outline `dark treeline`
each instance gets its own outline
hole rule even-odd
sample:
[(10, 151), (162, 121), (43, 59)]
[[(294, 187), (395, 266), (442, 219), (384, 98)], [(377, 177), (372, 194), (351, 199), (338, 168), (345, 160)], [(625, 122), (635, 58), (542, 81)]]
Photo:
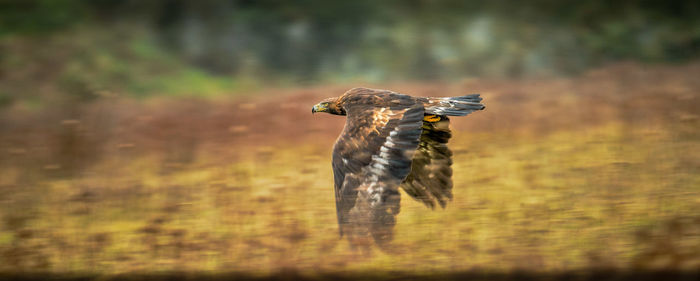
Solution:
[(571, 74), (608, 61), (635, 60), (651, 62), (689, 60), (700, 54), (700, 2), (639, 0), (621, 1), (558, 1), (546, 0), (524, 1), (476, 1), (444, 0), (379, 1), (365, 0), (343, 1), (310, 0), (292, 1), (265, 0), (207, 1), (164, 0), (143, 1), (133, 0), (60, 0), (52, 1), (2, 0), (0, 4), (0, 35), (54, 33), (81, 24), (109, 26), (114, 23), (131, 22), (142, 24), (154, 33), (161, 48), (186, 62), (210, 73), (227, 75), (245, 73), (268, 77), (293, 77), (300, 80), (359, 76), (377, 80), (446, 78), (479, 75), (517, 76), (529, 74)]

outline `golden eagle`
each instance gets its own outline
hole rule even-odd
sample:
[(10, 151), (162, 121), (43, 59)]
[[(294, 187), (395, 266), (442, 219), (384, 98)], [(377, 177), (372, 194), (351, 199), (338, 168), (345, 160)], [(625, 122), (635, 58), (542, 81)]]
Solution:
[(434, 98), (414, 97), (386, 90), (362, 88), (353, 88), (339, 97), (326, 99), (312, 107), (312, 113), (321, 112), (347, 116), (345, 127), (334, 146), (332, 157), (337, 215), (340, 235), (347, 235), (350, 240), (371, 236), (379, 244), (390, 241), (393, 235), (392, 229), (400, 207), (399, 185), (409, 195), (432, 208), (437, 204), (443, 207), (452, 197), (452, 185), (451, 152), (446, 145), (451, 136), (448, 116), (464, 116), (476, 110), (485, 109), (478, 94), (456, 97)]

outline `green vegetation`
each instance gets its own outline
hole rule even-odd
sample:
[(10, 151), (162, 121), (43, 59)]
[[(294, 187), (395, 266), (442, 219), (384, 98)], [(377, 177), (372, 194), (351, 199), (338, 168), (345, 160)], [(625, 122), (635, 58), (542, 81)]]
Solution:
[(93, 101), (100, 96), (125, 96), (138, 97), (158, 95), (169, 96), (206, 96), (219, 95), (237, 90), (245, 90), (244, 76), (236, 79), (219, 75), (212, 75), (188, 65), (177, 59), (171, 54), (160, 49), (142, 26), (134, 25), (125, 25), (111, 28), (110, 33), (91, 27), (76, 28), (71, 31), (38, 38), (12, 37), (5, 40), (4, 45), (11, 56), (0, 62), (0, 68), (7, 70), (0, 91), (7, 94), (2, 95), (3, 104), (7, 105), (12, 100), (24, 101), (34, 99), (49, 101), (64, 99), (69, 103)]
[[(262, 86), (302, 85), (335, 82), (369, 81), (373, 82), (442, 79), (452, 80), (478, 76), (505, 77), (572, 75), (606, 63), (630, 60), (647, 62), (682, 62), (697, 58), (700, 51), (700, 5), (693, 1), (625, 1), (621, 3), (566, 1), (533, 1), (512, 3), (508, 1), (469, 2), (459, 1), (373, 1), (331, 2), (318, 0), (294, 1), (206, 1), (195, 3), (177, 0), (139, 1), (83, 1), (79, 0), (45, 1), (8, 0), (0, 2), (0, 92), (14, 99), (44, 99), (48, 96), (94, 95), (104, 91), (131, 96), (173, 95), (204, 96), (246, 92)], [(56, 86), (40, 89), (35, 88), (37, 78), (41, 83)]]

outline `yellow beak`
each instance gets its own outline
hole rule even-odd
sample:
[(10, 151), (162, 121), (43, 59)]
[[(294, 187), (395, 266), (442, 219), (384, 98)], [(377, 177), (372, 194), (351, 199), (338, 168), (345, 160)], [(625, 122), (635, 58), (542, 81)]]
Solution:
[(312, 114), (318, 112), (324, 112), (328, 109), (326, 105), (322, 104), (317, 104), (313, 106), (312, 110)]

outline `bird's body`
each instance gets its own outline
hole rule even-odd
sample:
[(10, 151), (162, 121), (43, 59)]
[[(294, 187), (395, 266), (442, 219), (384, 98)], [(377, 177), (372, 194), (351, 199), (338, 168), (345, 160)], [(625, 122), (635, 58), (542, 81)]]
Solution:
[(451, 153), (446, 144), (451, 136), (448, 116), (463, 116), (484, 107), (478, 94), (459, 97), (439, 98), (412, 97), (390, 91), (361, 88), (354, 88), (339, 97), (327, 99), (313, 107), (312, 112), (323, 112), (347, 116), (346, 124), (333, 149), (332, 161), (338, 222), (341, 235), (347, 235), (351, 240), (372, 236), (377, 243), (389, 242), (393, 235), (392, 229), (400, 207), (399, 187), (403, 188), (406, 193), (430, 207), (434, 207), (436, 203), (443, 207), (452, 198)]

